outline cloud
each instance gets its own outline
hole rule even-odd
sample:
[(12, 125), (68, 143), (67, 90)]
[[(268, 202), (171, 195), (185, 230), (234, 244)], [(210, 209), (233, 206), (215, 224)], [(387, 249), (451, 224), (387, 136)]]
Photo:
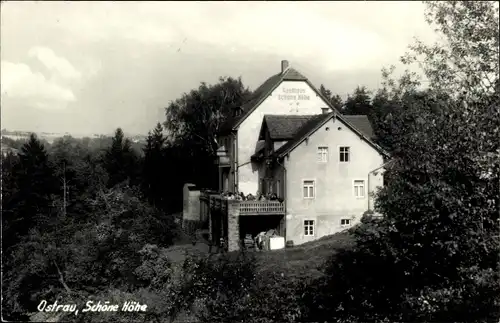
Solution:
[[(110, 130), (114, 127), (121, 126), (143, 132), (158, 121), (157, 109), (197, 85), (201, 81), (216, 82), (219, 75), (243, 76), (244, 83), (253, 89), (269, 76), (280, 69), (280, 59), (288, 59), (292, 65), (318, 85), (322, 83), (336, 93), (343, 95), (352, 91), (357, 84), (375, 88), (380, 84), (380, 68), (394, 63), (399, 67), (398, 60), (416, 36), (427, 42), (433, 42), (434, 33), (425, 22), (423, 14), (424, 5), (419, 2), (390, 2), (386, 1), (334, 2), (313, 1), (305, 2), (101, 2), (10, 2), (2, 3), (1, 35), (2, 41), (1, 60), (19, 72), (7, 73), (2, 70), (2, 82), (8, 85), (9, 96), (30, 97), (12, 102), (12, 97), (2, 101), (2, 108), (10, 109), (12, 124), (16, 121), (28, 128), (42, 123), (48, 127), (102, 129)], [(68, 106), (71, 102), (71, 109), (50, 112), (33, 107)], [(28, 52), (32, 56), (30, 60), (20, 61)], [(33, 121), (28, 120), (24, 115), (33, 115)]]
[[(239, 3), (222, 2), (214, 3), (178, 3), (174, 5), (158, 2), (131, 2), (120, 6), (113, 13), (113, 28), (127, 38), (146, 43), (175, 43), (189, 51), (191, 44), (203, 43), (248, 55), (277, 55), (296, 60), (311, 60), (321, 62), (323, 68), (331, 70), (345, 70), (373, 68), (377, 69), (398, 59), (412, 41), (413, 36), (420, 36), (427, 40), (433, 31), (426, 25), (423, 15), (424, 6), (420, 3), (344, 2), (283, 2)], [(188, 39), (187, 45), (182, 43), (184, 38)], [(130, 12), (134, 12), (134, 17), (129, 16)], [(120, 15), (125, 19), (117, 19)]]
[(42, 63), (51, 71), (55, 73), (59, 76), (66, 79), (78, 79), (81, 77), (81, 73), (76, 69), (73, 66), (69, 61), (62, 57), (57, 56), (54, 51), (49, 48), (43, 47), (34, 47), (29, 50), (28, 56), (36, 58)]
[(32, 71), (28, 65), (20, 63), (14, 63), (6, 61), (1, 61), (1, 91), (2, 97), (25, 100), (38, 107), (43, 108), (54, 108), (61, 107), (62, 104), (75, 101), (75, 96), (71, 90), (45, 78), (42, 74)]

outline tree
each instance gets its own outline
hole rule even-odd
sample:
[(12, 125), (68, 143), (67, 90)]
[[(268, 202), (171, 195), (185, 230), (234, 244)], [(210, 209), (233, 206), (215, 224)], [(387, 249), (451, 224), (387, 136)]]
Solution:
[(352, 96), (348, 97), (342, 110), (342, 114), (353, 115), (371, 115), (372, 111), (371, 100), (370, 95), (366, 87), (360, 87), (358, 86), (355, 90)]
[(172, 243), (176, 233), (174, 219), (165, 216), (138, 198), (136, 190), (116, 186), (112, 190), (103, 189), (100, 195), (87, 201), (91, 208), (90, 212), (84, 217), (87, 221), (76, 221), (73, 217), (64, 215), (58, 208), (52, 208), (51, 220), (43, 230), (34, 228), (14, 247), (10, 257), (5, 257), (8, 270), (4, 270), (5, 284), (3, 290), (6, 299), (3, 309), (8, 308), (8, 314), (33, 312), (41, 299), (69, 301), (73, 303), (86, 302), (95, 296), (113, 289), (134, 290), (145, 285), (144, 278), (155, 279), (160, 275), (150, 277), (142, 270), (135, 270), (142, 264), (140, 251), (148, 242), (161, 247), (169, 247)]
[(236, 79), (229, 77), (221, 77), (216, 85), (208, 85), (204, 82), (196, 89), (191, 90), (189, 93), (184, 93), (181, 98), (171, 102), (166, 109), (166, 121), (163, 126), (168, 130), (171, 141), (180, 141), (189, 142), (189, 144), (201, 147), (211, 154), (214, 154), (218, 147), (216, 137), (223, 123), (231, 113), (231, 108), (242, 105), (249, 99), (251, 92), (243, 84), (241, 78)]
[(138, 158), (132, 150), (130, 140), (124, 136), (122, 129), (118, 128), (115, 132), (115, 136), (113, 137), (111, 146), (105, 151), (104, 160), (104, 166), (109, 176), (108, 183), (108, 187), (113, 187), (113, 186), (128, 180), (130, 184), (134, 184), (137, 179), (137, 170)]
[(166, 138), (163, 135), (163, 127), (158, 122), (153, 132), (154, 133), (149, 132), (144, 150), (144, 157), (142, 183), (142, 189), (151, 204), (163, 209), (166, 207), (165, 203), (168, 196), (166, 193), (165, 186), (167, 186), (167, 179), (165, 175), (167, 172), (168, 162), (165, 157), (165, 142)]
[(432, 2), (427, 2), (426, 19), (429, 24), (434, 27), (435, 31), (443, 36), (445, 40), (430, 46), (417, 39), (415, 43), (410, 46), (410, 51), (401, 60), (406, 64), (418, 63), (429, 83), (429, 87), (444, 92), (479, 97), (485, 92), (492, 93), (499, 75), (499, 10), (498, 3), (493, 1), (448, 1)]
[[(385, 174), (388, 184), (377, 193), (376, 210), (385, 216), (380, 220), (365, 218), (362, 224), (354, 230), (357, 244), (355, 250), (345, 252), (330, 261), (326, 269), (326, 279), (320, 283), (321, 289), (311, 303), (313, 308), (319, 308), (314, 320), (334, 317), (338, 319), (353, 320), (498, 322), (500, 315), (499, 229), (500, 201), (500, 149), (499, 145), (500, 127), (499, 90), (485, 83), (493, 77), (491, 84), (498, 84), (498, 72), (491, 74), (493, 62), (488, 59), (485, 65), (473, 65), (474, 59), (480, 60), (484, 52), (497, 53), (498, 39), (498, 7), (490, 2), (428, 2), (428, 23), (437, 24), (448, 43), (430, 48), (421, 43), (412, 47), (413, 55), (422, 57), (421, 66), (429, 81), (428, 91), (417, 91), (418, 80), (408, 73), (398, 82), (390, 83), (389, 95), (399, 106), (397, 114), (392, 116), (398, 138), (393, 147), (393, 161)], [(384, 103), (383, 92), (377, 99)]]
[(44, 146), (39, 141), (33, 133), (27, 142), (21, 148), (18, 162), (14, 164), (11, 175), (13, 177), (8, 181), (11, 185), (9, 199), (3, 200), (3, 216), (6, 226), (4, 233), (4, 248), (13, 244), (22, 236), (26, 235), (30, 228), (36, 225), (43, 225), (44, 220), (49, 213), (48, 210), (51, 206), (51, 196), (57, 193), (59, 188), (53, 169), (49, 163), (48, 156)]
[[(405, 107), (406, 127), (393, 154), (396, 159), (386, 173), (388, 184), (377, 195), (376, 210), (384, 215), (384, 219), (367, 221), (355, 230), (357, 245), (356, 250), (345, 253), (331, 261), (326, 269), (327, 279), (313, 309), (320, 304), (331, 304), (326, 312), (310, 319), (315, 320), (333, 317), (349, 320), (434, 321), (464, 321), (499, 320), (500, 273), (497, 266), (500, 260), (498, 253), (500, 232), (498, 224), (500, 211), (499, 191), (500, 171), (498, 140), (495, 136), (500, 132), (500, 116), (496, 105), (477, 105), (465, 116), (457, 106), (443, 107), (436, 113), (428, 100), (416, 101)], [(495, 115), (496, 125), (486, 115)], [(481, 115), (473, 112), (482, 110)]]
[(388, 90), (384, 88), (377, 91), (372, 101), (372, 108), (373, 106), (371, 117), (375, 136), (377, 143), (389, 151), (392, 151), (394, 140), (397, 140), (397, 135), (393, 133), (394, 131), (393, 126), (393, 115), (397, 114), (399, 106), (389, 95)]
[(58, 178), (60, 182), (62, 190), (60, 194), (63, 201), (63, 208), (66, 212), (67, 205), (71, 203), (70, 201), (77, 199), (79, 194), (76, 193), (83, 191), (86, 187), (85, 182), (81, 182), (77, 180), (77, 176), (79, 169), (83, 167), (83, 159), (86, 153), (86, 152), (80, 141), (75, 139), (70, 136), (64, 136), (64, 137), (56, 139), (51, 146), (49, 151), (52, 162), (55, 168), (55, 174)]
[(58, 195), (61, 199), (62, 203), (62, 207), (68, 215), (81, 220), (89, 213), (88, 206), (85, 202), (87, 199), (93, 197), (102, 189), (106, 187), (107, 181), (106, 175), (99, 160), (100, 156), (99, 152), (90, 147), (90, 141), (77, 139), (70, 136), (65, 136), (55, 140), (51, 146), (49, 151), (51, 160), (61, 187)]
[(2, 221), (3, 245), (4, 247), (10, 243), (14, 239), (15, 229), (10, 227), (15, 219), (15, 213), (13, 213), (15, 206), (13, 198), (18, 188), (14, 174), (14, 171), (19, 160), (19, 158), (10, 152), (6, 155), (1, 155), (1, 170), (2, 190), (1, 194), (2, 198)]
[(332, 93), (329, 89), (327, 89), (322, 83), (320, 87), (320, 92), (333, 106), (335, 108), (339, 111), (341, 111), (343, 105), (343, 101), (339, 95), (338, 94), (334, 95)]
[[(438, 2), (427, 2), (426, 20), (441, 37), (440, 41), (432, 45), (428, 45), (417, 39), (414, 44), (410, 45), (410, 50), (400, 59), (406, 66), (418, 65), (424, 77), (414, 71), (405, 70), (403, 74), (398, 80), (394, 80), (392, 76), (395, 70), (394, 66), (382, 70), (384, 90), (393, 109), (383, 118), (385, 123), (380, 125), (386, 129), (381, 132), (387, 132), (392, 127), (396, 132), (394, 121), (401, 118), (401, 110), (393, 107), (399, 106), (403, 95), (416, 91), (424, 85), (439, 95), (477, 99), (493, 93), (495, 86), (498, 86), (499, 36), (498, 26), (499, 12), (498, 3), (490, 1), (471, 2), (461, 1), (442, 1)], [(391, 136), (393, 141), (398, 140), (396, 136)]]
[(341, 97), (337, 94), (333, 96), (332, 96), (330, 100), (331, 104), (338, 110), (341, 111), (344, 104), (344, 103)]
[(203, 82), (198, 88), (183, 94), (181, 98), (171, 102), (166, 109), (166, 120), (164, 124), (165, 129), (168, 133), (168, 155), (178, 163), (171, 170), (176, 178), (182, 184), (174, 189), (181, 191), (182, 185), (188, 181), (207, 188), (218, 186), (217, 173), (217, 167), (214, 163), (218, 144), (216, 139), (223, 124), (231, 115), (232, 108), (240, 106), (248, 100), (251, 93), (243, 84), (241, 78), (221, 77), (218, 84), (208, 85)]
[(2, 146), (6, 147), (10, 147), (16, 149), (20, 149), (25, 142), (25, 140), (19, 139), (15, 140), (8, 137), (1, 136), (1, 142)]

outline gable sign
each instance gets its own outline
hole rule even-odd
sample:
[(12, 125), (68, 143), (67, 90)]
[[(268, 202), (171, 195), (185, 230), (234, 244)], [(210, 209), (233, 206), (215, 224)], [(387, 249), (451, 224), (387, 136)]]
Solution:
[(306, 90), (305, 89), (297, 88), (289, 88), (283, 87), (282, 89), (282, 93), (278, 95), (278, 100), (287, 101), (297, 101), (297, 100), (301, 101), (305, 101), (310, 100), (310, 96), (305, 94)]

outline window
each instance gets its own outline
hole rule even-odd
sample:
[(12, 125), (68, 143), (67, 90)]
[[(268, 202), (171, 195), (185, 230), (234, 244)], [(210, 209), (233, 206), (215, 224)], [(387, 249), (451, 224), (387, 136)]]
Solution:
[(303, 197), (306, 199), (312, 199), (315, 197), (314, 184), (315, 184), (313, 180), (306, 180), (304, 181), (303, 182)]
[(354, 183), (354, 194), (356, 198), (364, 198), (365, 196), (365, 184), (364, 180), (355, 180)]
[(340, 147), (340, 151), (339, 158), (340, 162), (349, 162), (350, 158), (350, 147)]
[(304, 235), (307, 236), (314, 236), (314, 229), (315, 221), (313, 220), (304, 220)]
[(341, 219), (341, 227), (346, 227), (351, 225), (351, 219)]
[(328, 147), (318, 147), (317, 153), (318, 155), (318, 162), (326, 163), (328, 160)]
[(277, 180), (276, 183), (276, 188), (275, 192), (278, 197), (282, 197), (281, 196), (280, 188), (281, 190), (280, 184), (280, 180)]

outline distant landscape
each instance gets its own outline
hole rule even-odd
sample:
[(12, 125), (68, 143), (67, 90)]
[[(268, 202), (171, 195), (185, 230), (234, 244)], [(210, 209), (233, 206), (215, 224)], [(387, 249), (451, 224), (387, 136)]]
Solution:
[[(105, 134), (90, 134), (72, 133), (66, 132), (62, 133), (54, 132), (47, 132), (25, 131), (15, 130), (1, 129), (1, 136), (15, 140), (24, 140), (28, 139), (31, 133), (35, 133), (39, 139), (52, 143), (55, 139), (64, 137), (65, 136), (70, 136), (74, 138), (90, 138), (111, 137), (115, 134), (111, 133)], [(133, 142), (137, 142), (144, 141), (145, 143), (146, 134), (130, 134), (125, 132), (125, 136)]]
[[(2, 129), (1, 132), (1, 151), (3, 156), (9, 152), (14, 154), (18, 154), (19, 150), (25, 143), (29, 141), (31, 134), (35, 134), (37, 138), (45, 147), (50, 152), (56, 146), (69, 142), (73, 142), (84, 147), (89, 151), (96, 152), (102, 151), (106, 149), (111, 145), (114, 134), (94, 134), (90, 135), (86, 134), (58, 133), (21, 131)], [(130, 146), (133, 151), (142, 157), (147, 137), (146, 135), (124, 135), (130, 142)]]

